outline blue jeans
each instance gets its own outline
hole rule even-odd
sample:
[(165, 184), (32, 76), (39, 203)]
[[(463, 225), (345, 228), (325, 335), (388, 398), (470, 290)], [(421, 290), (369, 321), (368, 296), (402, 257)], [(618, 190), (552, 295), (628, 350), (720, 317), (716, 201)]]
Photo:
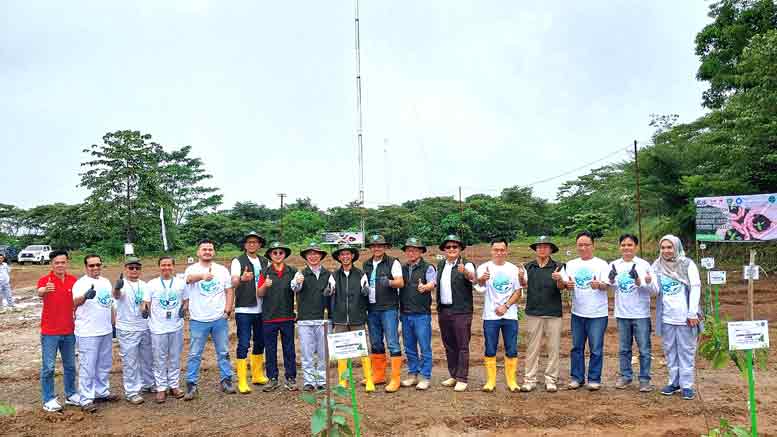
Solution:
[[(408, 375), (415, 375), (421, 374), (426, 380), (431, 380), (432, 362), (431, 333), (431, 314), (409, 313), (401, 315), (403, 339), (407, 359)], [(420, 362), (419, 359), (419, 348), (420, 350)]]
[(40, 373), (41, 395), (44, 403), (56, 397), (54, 377), (57, 351), (59, 350), (63, 365), (64, 375), (64, 387), (65, 397), (68, 398), (77, 393), (75, 382), (76, 375), (75, 358), (75, 346), (76, 340), (73, 334), (67, 335), (41, 335), (41, 342), (42, 360)]
[(511, 358), (517, 357), (517, 346), (519, 325), (517, 320), (505, 319), (499, 319), (495, 320), (483, 320), (483, 332), (485, 344), (485, 357), (495, 357), (498, 346), (500, 330), (502, 334), (503, 340), (505, 347), (505, 356)]
[(397, 310), (374, 310), (368, 312), (368, 331), (371, 344), (371, 353), (376, 354), (385, 354), (385, 349), (383, 340), (384, 334), (388, 344), (389, 352), (392, 357), (397, 356), (401, 356), (398, 328), (399, 322)]
[(265, 350), (265, 364), (266, 376), (271, 379), (278, 379), (277, 354), (277, 349), (278, 335), (280, 332), (282, 347), (285, 375), (286, 381), (296, 379), (296, 355), (294, 341), (294, 321), (290, 320), (280, 322), (264, 323), (263, 327)]
[(229, 343), (228, 334), (229, 332), (227, 320), (223, 318), (209, 322), (203, 322), (194, 320), (190, 320), (190, 344), (187, 362), (187, 370), (186, 379), (188, 383), (197, 384), (199, 377), (199, 370), (201, 362), (201, 357), (209, 335), (210, 335), (213, 341), (216, 353), (221, 380), (232, 379), (232, 368), (229, 360), (228, 349)]
[(581, 383), (586, 382), (585, 375), (585, 345), (587, 340), (590, 354), (588, 374), (588, 383), (601, 383), (601, 375), (603, 360), (603, 347), (604, 337), (608, 322), (608, 316), (593, 318), (582, 317), (572, 314), (571, 319), (571, 326), (573, 347), (570, 354), (571, 368), (571, 378)]
[(249, 346), (251, 342), (253, 343), (252, 354), (256, 355), (264, 353), (263, 321), (262, 314), (235, 313), (236, 329), (238, 340), (236, 351), (237, 359), (243, 359), (247, 358)]
[(640, 367), (639, 378), (640, 382), (649, 382), (651, 379), (651, 335), (652, 329), (651, 318), (643, 318), (633, 319), (617, 318), (619, 338), (619, 354), (620, 370), (621, 376), (627, 380), (632, 381), (633, 375), (631, 362), (632, 354), (632, 343), (634, 338), (638, 346)]

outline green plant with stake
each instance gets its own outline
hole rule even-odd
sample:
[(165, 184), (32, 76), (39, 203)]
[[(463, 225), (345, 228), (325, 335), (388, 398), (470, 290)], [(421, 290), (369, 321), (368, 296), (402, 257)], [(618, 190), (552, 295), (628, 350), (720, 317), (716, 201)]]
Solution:
[[(331, 390), (332, 397), (328, 398), (325, 391), (319, 391), (315, 393), (303, 393), (300, 398), (305, 402), (311, 405), (317, 406), (311, 418), (311, 435), (323, 437), (349, 437), (354, 435), (349, 422), (348, 417), (354, 417), (350, 404), (338, 402), (338, 398), (341, 398), (350, 400), (350, 394), (348, 390), (336, 384)], [(331, 409), (331, 423), (328, 423), (327, 416), (328, 409)], [(320, 395), (320, 399), (316, 398)]]
[(702, 437), (746, 437), (750, 436), (750, 431), (743, 427), (737, 425), (733, 425), (729, 423), (726, 419), (721, 418), (720, 420), (719, 427), (709, 430), (708, 434), (703, 435)]

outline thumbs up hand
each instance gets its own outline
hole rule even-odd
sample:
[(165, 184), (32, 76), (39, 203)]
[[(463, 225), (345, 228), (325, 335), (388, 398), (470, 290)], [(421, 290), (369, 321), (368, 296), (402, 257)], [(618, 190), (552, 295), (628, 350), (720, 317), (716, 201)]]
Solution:
[(265, 280), (264, 284), (266, 288), (268, 288), (272, 287), (273, 283), (272, 279), (268, 277)]
[(212, 273), (212, 267), (209, 267), (208, 272), (204, 274), (203, 279), (203, 280), (207, 281), (211, 281), (214, 277)]
[(646, 273), (645, 277), (645, 281), (647, 284), (651, 284), (652, 282), (652, 278), (650, 274), (649, 269)]
[(558, 265), (551, 275), (552, 279), (556, 281), (561, 281), (562, 279), (561, 272), (560, 274), (561, 266), (562, 265)]
[(592, 279), (590, 284), (591, 288), (596, 289), (601, 289), (605, 286), (604, 285), (602, 282), (598, 280), (596, 276), (594, 275)]
[(489, 268), (487, 265), (486, 268), (483, 274), (478, 278), (478, 282), (482, 285), (490, 279), (490, 273)]
[(636, 264), (633, 264), (631, 269), (629, 273), (629, 276), (635, 281), (635, 285), (639, 287), (640, 285), (641, 287), (641, 282), (638, 273), (636, 269)]
[(96, 291), (94, 287), (94, 284), (92, 284), (92, 285), (87, 291), (84, 295), (85, 299), (90, 300), (88, 299), (93, 299), (96, 295)]
[(527, 285), (527, 273), (523, 263), (519, 263), (518, 268), (520, 286), (524, 289)]
[(248, 266), (246, 266), (246, 267), (240, 278), (241, 282), (248, 282), (252, 280), (254, 276), (252, 271), (250, 270)]
[(49, 277), (45, 287), (45, 293), (49, 293), (55, 291), (55, 287), (50, 277)]
[(614, 264), (612, 264), (611, 267), (608, 277), (611, 284), (614, 284), (617, 276), (617, 272)]
[(419, 278), (417, 286), (417, 289), (419, 293), (424, 293), (427, 291), (425, 286), (420, 278)]
[(304, 281), (304, 275), (303, 275), (299, 272), (298, 271), (295, 275), (295, 280), (298, 284), (302, 284)]
[(123, 273), (121, 273), (120, 276), (114, 284), (114, 290), (119, 290), (123, 289), (124, 285)]
[(465, 269), (463, 262), (459, 262), (459, 263), (457, 268), (459, 273), (464, 273)]

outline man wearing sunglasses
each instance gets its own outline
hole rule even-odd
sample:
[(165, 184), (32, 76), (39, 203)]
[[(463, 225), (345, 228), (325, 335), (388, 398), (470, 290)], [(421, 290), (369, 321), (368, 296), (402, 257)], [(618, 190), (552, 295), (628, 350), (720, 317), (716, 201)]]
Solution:
[(139, 258), (129, 256), (124, 262), (124, 272), (114, 284), (113, 291), (113, 297), (116, 302), (116, 329), (122, 363), (122, 370), (125, 398), (131, 404), (138, 405), (144, 402), (141, 392), (152, 392), (154, 385), (151, 338), (147, 320), (149, 313), (141, 308), (144, 294), (149, 286), (140, 279), (142, 264)]
[(446, 387), (454, 387), (454, 391), (461, 392), (466, 391), (467, 387), (469, 360), (469, 344), (471, 336), (471, 329), (473, 309), (473, 284), (476, 280), (475, 266), (460, 255), (466, 246), (458, 236), (450, 234), (442, 242), (438, 248), (445, 253), (445, 259), (439, 262), (437, 268), (437, 282), (438, 286), (436, 299), (438, 310), (438, 319), (441, 336), (445, 349), (450, 377), (441, 383)]
[(73, 301), (75, 308), (74, 332), (77, 338), (79, 391), (82, 411), (92, 412), (96, 411), (95, 402), (116, 401), (120, 398), (110, 393), (109, 375), (112, 365), (112, 322), (115, 316), (113, 308), (112, 286), (109, 280), (101, 276), (102, 261), (99, 255), (89, 254), (84, 259), (86, 273), (73, 286)]
[(227, 321), (232, 314), (234, 301), (230, 273), (227, 268), (215, 262), (215, 245), (212, 240), (204, 239), (199, 242), (197, 251), (198, 261), (186, 268), (184, 276), (187, 286), (185, 299), (189, 299), (190, 329), (190, 345), (187, 359), (186, 392), (184, 400), (192, 400), (197, 396), (198, 390), (199, 370), (203, 351), (209, 335), (214, 344), (220, 377), (220, 385), (223, 392), (229, 394), (236, 393), (232, 380), (233, 373), (228, 354), (229, 340), (229, 330)]

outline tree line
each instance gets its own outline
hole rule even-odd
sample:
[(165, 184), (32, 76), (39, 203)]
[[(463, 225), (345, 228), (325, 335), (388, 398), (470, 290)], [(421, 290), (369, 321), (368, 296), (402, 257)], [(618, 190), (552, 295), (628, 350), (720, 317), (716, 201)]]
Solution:
[[(154, 142), (150, 134), (127, 130), (107, 133), (102, 142), (84, 149), (91, 159), (84, 162), (80, 185), (90, 192), (84, 202), (72, 205), (58, 203), (26, 209), (0, 203), (0, 242), (22, 245), (41, 241), (56, 246), (118, 254), (129, 236), (143, 253), (161, 251), (160, 207), (163, 211), (172, 248), (183, 248), (204, 235), (223, 243), (236, 243), (244, 231), (253, 230), (277, 239), (282, 225), (286, 243), (302, 243), (319, 238), (324, 230), (358, 230), (363, 216), (368, 232), (382, 232), (392, 244), (412, 235), (434, 243), (450, 232), (459, 233), (469, 243), (488, 241), (497, 235), (511, 239), (526, 235), (567, 235), (586, 228), (598, 235), (636, 229), (636, 177), (633, 159), (600, 167), (561, 185), (553, 202), (535, 196), (531, 187), (514, 186), (503, 189), (499, 195), (474, 194), (459, 202), (451, 196), (426, 198), (366, 209), (355, 203), (321, 210), (308, 198), (297, 199), (282, 211), (246, 200), (224, 209), (218, 188), (208, 185), (210, 177), (202, 160), (191, 156), (191, 147), (169, 148)], [(709, 85), (700, 98), (709, 112), (694, 121), (679, 124), (677, 114), (653, 115), (649, 123), (656, 130), (649, 143), (638, 152), (645, 236), (652, 239), (669, 232), (681, 235), (687, 241), (693, 237), (694, 197), (777, 192), (777, 7), (772, 0), (723, 0), (710, 5), (711, 22), (696, 35), (696, 51), (701, 63), (695, 76)]]

